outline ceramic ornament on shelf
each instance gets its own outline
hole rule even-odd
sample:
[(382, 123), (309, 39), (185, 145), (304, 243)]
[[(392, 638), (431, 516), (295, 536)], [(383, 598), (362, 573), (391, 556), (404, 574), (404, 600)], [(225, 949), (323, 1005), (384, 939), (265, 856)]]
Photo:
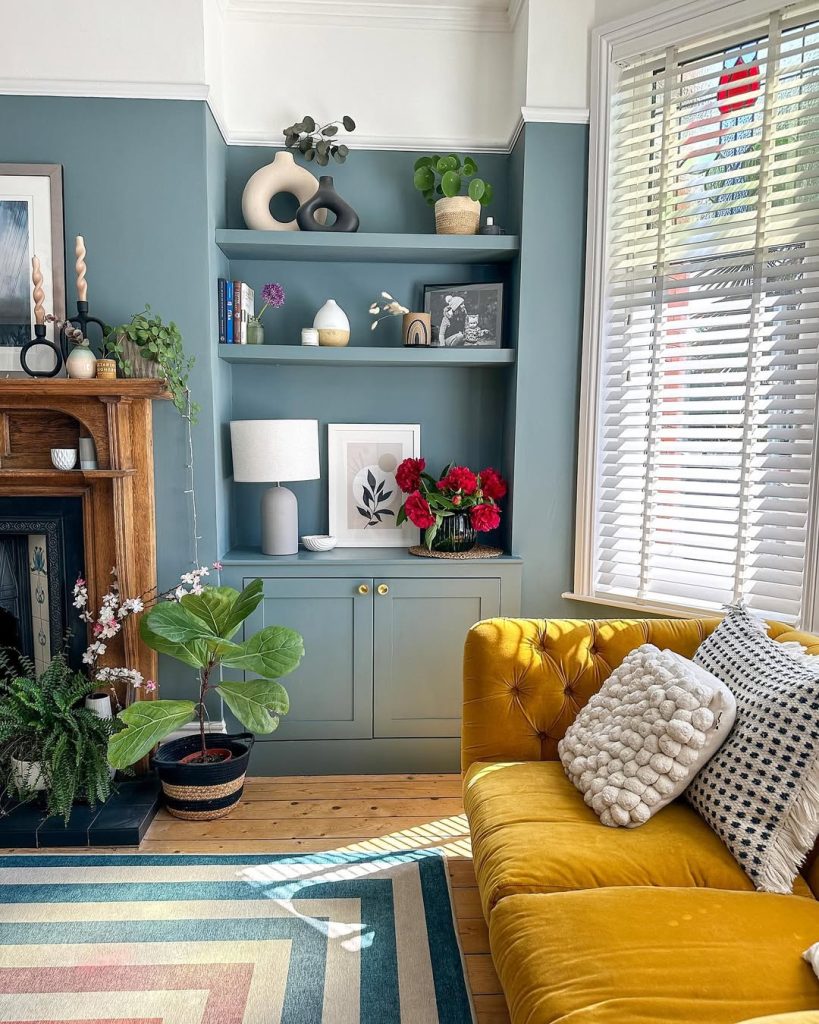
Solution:
[[(354, 232), (358, 231), (360, 221), (357, 212), (335, 191), (333, 176), (324, 175), (319, 178), (319, 187), (312, 197), (300, 206), (296, 215), (297, 226), (303, 231)], [(322, 212), (326, 219), (326, 211), (333, 213), (336, 219), (333, 223), (328, 225), (325, 221), (318, 218)]]
[(318, 330), (319, 338), (319, 345), (329, 347), (342, 347), (348, 344), (350, 336), (350, 324), (347, 316), (334, 299), (329, 298), (319, 310), (314, 319), (313, 326)]
[[(47, 339), (46, 317), (43, 303), (45, 296), (43, 286), (43, 276), (39, 258), (35, 254), (32, 258), (32, 276), (34, 312), (34, 336), (21, 347), (20, 360), (23, 369), (30, 377), (55, 377), (60, 371), (63, 364), (63, 353), (59, 345)], [(45, 346), (54, 352), (54, 366), (49, 370), (34, 370), (29, 367), (27, 358), (31, 350), (40, 346)]]
[[(242, 197), (242, 212), (247, 227), (256, 230), (291, 231), (300, 230), (296, 220), (280, 221), (270, 213), (270, 203), (273, 197), (281, 193), (291, 193), (303, 205), (318, 191), (319, 184), (313, 173), (295, 163), (293, 155), (287, 152), (278, 152), (273, 161), (256, 171), (247, 182)], [(327, 211), (320, 211), (315, 218), (323, 225)]]

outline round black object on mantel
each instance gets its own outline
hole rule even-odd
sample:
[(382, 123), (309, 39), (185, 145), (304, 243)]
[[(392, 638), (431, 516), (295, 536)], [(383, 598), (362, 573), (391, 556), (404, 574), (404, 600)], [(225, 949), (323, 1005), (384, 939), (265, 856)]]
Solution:
[[(319, 187), (312, 197), (300, 206), (296, 214), (296, 220), (300, 231), (354, 232), (358, 230), (360, 221), (357, 212), (336, 193), (332, 176), (325, 175), (319, 178)], [(316, 219), (315, 214), (322, 209), (328, 210), (336, 216), (334, 224), (320, 224)]]

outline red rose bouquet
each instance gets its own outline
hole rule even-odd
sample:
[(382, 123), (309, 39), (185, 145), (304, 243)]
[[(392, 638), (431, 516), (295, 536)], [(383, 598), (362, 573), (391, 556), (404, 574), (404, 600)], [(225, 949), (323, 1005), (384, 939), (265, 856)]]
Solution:
[[(427, 548), (439, 547), (443, 550), (465, 550), (474, 545), (476, 533), (494, 530), (500, 525), (500, 513), (497, 502), (507, 494), (507, 484), (498, 472), (490, 467), (477, 474), (464, 466), (448, 465), (438, 479), (427, 473), (425, 459), (410, 459), (403, 460), (396, 472), (396, 482), (406, 496), (397, 516), (396, 525), (409, 521), (424, 531), (424, 543)], [(460, 540), (452, 541), (453, 531), (448, 528), (457, 516)], [(445, 533), (450, 543), (440, 543)]]

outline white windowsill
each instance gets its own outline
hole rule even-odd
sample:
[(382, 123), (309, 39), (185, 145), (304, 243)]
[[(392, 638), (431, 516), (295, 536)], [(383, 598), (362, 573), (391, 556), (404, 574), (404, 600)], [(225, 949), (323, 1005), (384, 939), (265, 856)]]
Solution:
[(642, 600), (638, 598), (625, 598), (614, 595), (595, 596), (566, 592), (561, 595), (564, 599), (641, 612), (647, 612), (673, 618), (694, 618), (721, 617), (726, 613), (721, 609), (696, 608), (679, 605), (661, 603)]

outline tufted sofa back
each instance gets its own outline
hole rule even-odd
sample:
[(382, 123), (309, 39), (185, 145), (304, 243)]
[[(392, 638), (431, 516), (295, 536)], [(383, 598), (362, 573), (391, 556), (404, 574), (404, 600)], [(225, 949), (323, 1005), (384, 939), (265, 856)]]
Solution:
[[(556, 760), (558, 742), (579, 711), (630, 651), (647, 642), (691, 658), (702, 640), (716, 628), (720, 618), (699, 619), (611, 620), (564, 620), (496, 619), (480, 622), (470, 630), (465, 644), (462, 743), (462, 769), (477, 761)], [(778, 641), (797, 640), (813, 654), (819, 654), (819, 637), (797, 631), (780, 623), (769, 623), (769, 634)]]

